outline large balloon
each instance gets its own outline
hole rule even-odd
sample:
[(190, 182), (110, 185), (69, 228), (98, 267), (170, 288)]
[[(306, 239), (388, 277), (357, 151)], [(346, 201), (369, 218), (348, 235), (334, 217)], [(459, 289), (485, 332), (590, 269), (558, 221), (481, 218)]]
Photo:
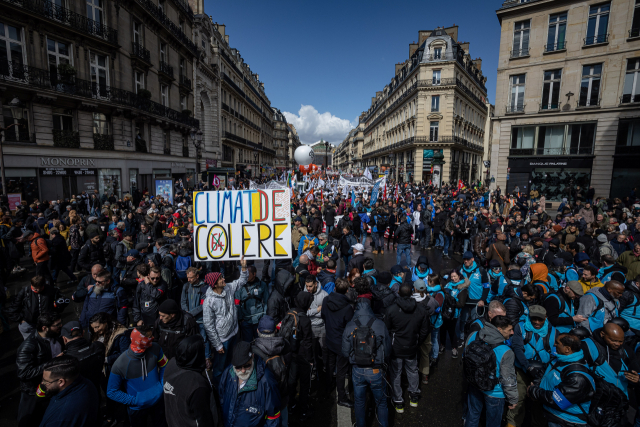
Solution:
[(300, 165), (308, 165), (314, 161), (314, 157), (315, 155), (313, 150), (310, 146), (306, 145), (300, 145), (296, 150), (294, 154), (294, 158), (296, 162)]

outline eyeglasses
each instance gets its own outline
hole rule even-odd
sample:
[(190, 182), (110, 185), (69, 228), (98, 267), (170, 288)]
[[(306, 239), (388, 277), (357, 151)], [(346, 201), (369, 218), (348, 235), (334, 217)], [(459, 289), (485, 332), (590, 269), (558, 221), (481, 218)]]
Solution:
[(246, 370), (250, 369), (252, 365), (252, 361), (250, 361), (246, 364), (241, 366), (234, 366), (235, 369), (239, 371), (244, 369)]
[(41, 383), (48, 384), (50, 384), (55, 382), (59, 380), (60, 379), (56, 379), (49, 381), (42, 379)]
[(103, 281), (96, 280), (95, 283), (98, 284), (104, 284), (108, 282), (107, 280), (103, 280)]
[(156, 281), (160, 279), (160, 276), (152, 277), (150, 275), (149, 279), (153, 281)]

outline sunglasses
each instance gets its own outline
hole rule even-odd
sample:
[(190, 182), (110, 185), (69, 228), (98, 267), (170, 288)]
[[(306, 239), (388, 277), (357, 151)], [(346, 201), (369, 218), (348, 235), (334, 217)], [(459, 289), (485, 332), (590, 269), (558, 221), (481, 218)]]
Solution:
[(156, 277), (149, 277), (150, 280), (155, 281), (159, 280), (160, 278), (160, 276)]
[(106, 280), (102, 281), (100, 281), (96, 280), (95, 283), (98, 284), (104, 284), (108, 282)]
[(235, 369), (239, 371), (243, 369), (247, 370), (251, 368), (252, 364), (252, 363), (250, 360), (247, 364), (240, 366), (234, 366)]

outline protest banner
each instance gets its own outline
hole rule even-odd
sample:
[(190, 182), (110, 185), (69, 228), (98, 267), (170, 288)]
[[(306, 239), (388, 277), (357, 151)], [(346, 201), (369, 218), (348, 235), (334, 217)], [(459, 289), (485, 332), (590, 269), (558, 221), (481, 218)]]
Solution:
[(259, 189), (201, 192), (194, 195), (193, 221), (195, 227), (194, 252), (196, 261), (217, 261), (247, 259), (279, 259), (292, 257), (291, 230), (291, 216), (290, 197), (288, 189)]

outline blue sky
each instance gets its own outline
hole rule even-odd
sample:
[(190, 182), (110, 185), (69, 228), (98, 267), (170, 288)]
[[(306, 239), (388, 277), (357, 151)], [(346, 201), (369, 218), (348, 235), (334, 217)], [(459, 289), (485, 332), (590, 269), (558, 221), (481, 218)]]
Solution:
[(418, 40), (418, 30), (431, 30), (438, 26), (459, 25), (459, 41), (469, 41), (471, 57), (483, 59), (483, 72), (488, 78), (487, 86), (489, 99), (494, 102), (500, 28), (494, 11), (501, 6), (501, 1), (465, 0), (439, 2), (425, 1), (376, 1), (352, 0), (340, 1), (240, 0), (221, 2), (205, 0), (205, 11), (216, 22), (226, 24), (226, 32), (230, 37), (230, 45), (238, 49), (253, 71), (258, 73), (273, 107), (279, 108), (296, 127), (304, 143), (314, 143), (322, 138), (338, 144), (356, 123), (358, 116), (370, 106), (371, 98), (388, 83), (394, 74), (394, 65), (408, 58), (409, 44)]

